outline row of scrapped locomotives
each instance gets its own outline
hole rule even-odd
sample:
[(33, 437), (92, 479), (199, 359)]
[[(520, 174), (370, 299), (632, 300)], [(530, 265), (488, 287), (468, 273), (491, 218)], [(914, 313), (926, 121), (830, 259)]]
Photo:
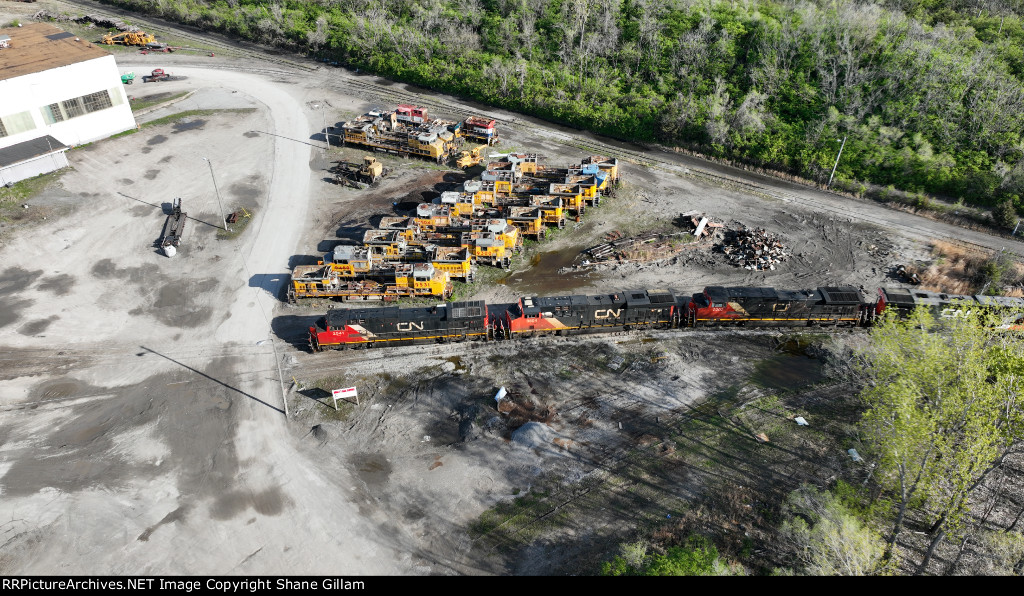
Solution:
[[(465, 139), (490, 145), (496, 144), (499, 139), (496, 126), (496, 120), (472, 115), (463, 122), (429, 118), (427, 108), (405, 104), (401, 104), (393, 111), (374, 110), (342, 124), (340, 138), (343, 145), (356, 145), (405, 157), (416, 156), (442, 163), (451, 158)], [(338, 127), (327, 133), (337, 135)]]
[(328, 297), (352, 300), (391, 300), (403, 297), (450, 297), (453, 288), (451, 279), (473, 282), (476, 264), (481, 264), (508, 269), (514, 254), (521, 252), (524, 238), (544, 239), (548, 227), (564, 227), (567, 216), (579, 220), (587, 206), (595, 206), (617, 186), (619, 175), (617, 159), (600, 156), (587, 157), (579, 164), (557, 169), (539, 164), (535, 155), (511, 154), (500, 161), (489, 163), (479, 180), (465, 181), (462, 191), (447, 191), (432, 202), (418, 205), (414, 216), (382, 216), (377, 229), (365, 231), (361, 246), (340, 245), (316, 264), (295, 267), (289, 287), (289, 299)]

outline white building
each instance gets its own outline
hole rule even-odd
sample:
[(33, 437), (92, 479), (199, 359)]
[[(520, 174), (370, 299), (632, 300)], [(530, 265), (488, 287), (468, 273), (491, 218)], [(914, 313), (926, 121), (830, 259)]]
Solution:
[(0, 37), (10, 37), (6, 47), (0, 48), (0, 163), (7, 161), (2, 157), (5, 150), (49, 135), (63, 145), (71, 147), (101, 139), (137, 127), (113, 55), (89, 42), (47, 23), (36, 23), (13, 28), (0, 29)]

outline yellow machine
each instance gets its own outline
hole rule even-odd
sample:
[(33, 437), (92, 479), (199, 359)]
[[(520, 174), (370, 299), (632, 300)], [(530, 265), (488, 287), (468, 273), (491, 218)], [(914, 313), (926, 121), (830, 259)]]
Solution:
[(465, 169), (474, 166), (479, 165), (483, 159), (480, 154), (482, 150), (487, 145), (481, 145), (466, 151), (462, 151), (455, 164), (460, 168)]
[(107, 45), (144, 46), (150, 43), (156, 43), (155, 37), (142, 31), (128, 31), (117, 33), (108, 33), (102, 38), (101, 42)]

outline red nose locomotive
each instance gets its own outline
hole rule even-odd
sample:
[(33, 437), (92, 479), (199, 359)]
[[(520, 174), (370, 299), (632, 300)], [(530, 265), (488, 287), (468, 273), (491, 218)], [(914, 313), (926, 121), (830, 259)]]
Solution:
[(805, 290), (778, 290), (768, 287), (736, 287), (708, 286), (699, 294), (679, 296), (668, 290), (631, 290), (611, 294), (544, 297), (523, 297), (513, 304), (490, 304), (480, 301), (441, 304), (433, 307), (349, 309), (332, 310), (308, 331), (311, 350), (476, 339), (511, 339), (547, 335), (564, 335), (638, 329), (716, 326), (796, 326), (865, 327), (891, 308), (901, 317), (920, 305), (931, 309), (937, 316), (952, 317), (975, 308), (985, 308), (1002, 316), (1001, 328), (1024, 330), (1024, 298), (956, 295), (917, 290), (880, 288), (877, 298), (866, 298), (860, 289), (850, 286), (831, 286)]
[(403, 308), (398, 306), (364, 309), (333, 309), (313, 327), (309, 327), (309, 344), (313, 351), (329, 348), (365, 347), (376, 344), (391, 345), (429, 341), (479, 339), (489, 335), (488, 308), (483, 300), (442, 304), (430, 307)]

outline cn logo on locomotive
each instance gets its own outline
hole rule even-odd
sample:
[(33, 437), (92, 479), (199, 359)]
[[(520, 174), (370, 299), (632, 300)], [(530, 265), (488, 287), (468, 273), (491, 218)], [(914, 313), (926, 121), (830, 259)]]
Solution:
[(424, 323), (407, 322), (402, 323), (398, 323), (396, 326), (396, 330), (404, 332), (417, 330), (421, 332), (424, 328)]
[(622, 309), (601, 309), (595, 311), (595, 318), (598, 319), (616, 318), (620, 316)]

